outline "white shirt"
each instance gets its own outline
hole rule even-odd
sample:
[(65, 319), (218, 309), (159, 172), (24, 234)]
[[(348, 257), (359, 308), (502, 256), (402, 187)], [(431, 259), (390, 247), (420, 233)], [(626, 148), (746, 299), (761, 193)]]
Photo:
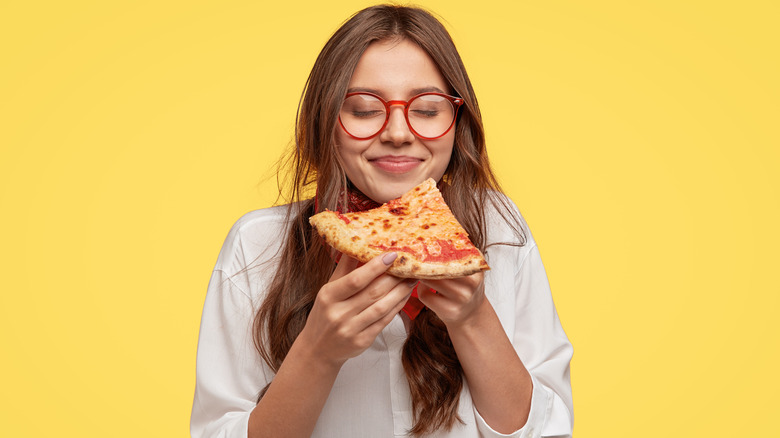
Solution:
[[(258, 393), (273, 378), (273, 374), (254, 349), (251, 329), (253, 317), (275, 272), (277, 251), (286, 233), (285, 206), (281, 206), (250, 212), (241, 218), (230, 231), (219, 256), (209, 284), (202, 317), (197, 357), (196, 385), (191, 421), (192, 438), (213, 437), (246, 438), (249, 414), (255, 406)], [(518, 355), (532, 376), (533, 388), (531, 410), (526, 426), (509, 436), (492, 430), (474, 408), (465, 380), (459, 403), (459, 415), (465, 424), (431, 435), (442, 438), (572, 436), (572, 401), (569, 371), (572, 348), (562, 328), (553, 303), (547, 277), (535, 242), (523, 221), (527, 242), (523, 247), (500, 245), (490, 246), (485, 254), (491, 269), (484, 274), (486, 293)], [(366, 438), (405, 437), (412, 426), (411, 402), (408, 385), (401, 363), (401, 350), (407, 333), (402, 317), (398, 314), (381, 333), (369, 349), (345, 363), (340, 371), (314, 429), (312, 437)], [(511, 242), (517, 239), (500, 217), (492, 213), (488, 223), (488, 242)]]

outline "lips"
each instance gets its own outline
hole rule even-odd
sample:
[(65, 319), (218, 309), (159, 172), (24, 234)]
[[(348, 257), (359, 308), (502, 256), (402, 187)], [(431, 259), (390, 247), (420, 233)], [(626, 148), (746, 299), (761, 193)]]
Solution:
[(374, 159), (370, 159), (369, 162), (376, 167), (384, 171), (391, 173), (405, 173), (417, 167), (422, 161), (421, 159), (405, 156), (384, 156)]

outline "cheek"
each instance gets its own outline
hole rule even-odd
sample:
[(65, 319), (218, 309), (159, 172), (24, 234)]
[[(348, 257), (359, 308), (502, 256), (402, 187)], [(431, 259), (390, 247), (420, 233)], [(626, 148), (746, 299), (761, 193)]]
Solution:
[(436, 167), (441, 169), (443, 171), (447, 168), (454, 152), (454, 138), (452, 138), (437, 144), (431, 145), (430, 149), (433, 154), (436, 161)]
[(362, 167), (361, 162), (363, 160), (362, 155), (366, 148), (364, 144), (351, 138), (345, 134), (336, 136), (336, 145), (335, 150), (340, 162), (340, 166), (345, 173), (348, 179), (354, 182), (357, 177), (359, 179)]
[(350, 157), (353, 153), (350, 142), (350, 138), (343, 134), (337, 134), (335, 137), (335, 149), (336, 153), (343, 163)]

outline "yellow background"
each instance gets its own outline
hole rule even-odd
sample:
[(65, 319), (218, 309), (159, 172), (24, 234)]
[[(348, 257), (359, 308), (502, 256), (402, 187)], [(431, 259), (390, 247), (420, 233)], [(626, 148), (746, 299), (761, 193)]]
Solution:
[[(470, 73), (483, 108), (492, 160), (507, 191), (521, 207), (540, 245), (562, 322), (576, 349), (572, 371), (577, 437), (776, 436), (778, 404), (778, 249), (780, 245), (780, 111), (779, 10), (775, 1), (622, 1), (480, 2), (422, 1), (446, 20)], [(276, 197), (273, 164), (290, 139), (298, 99), (312, 62), (329, 35), (345, 18), (369, 2), (181, 2), (99, 1), (5, 2), (0, 7), (0, 297), (0, 427), (4, 436), (187, 437), (199, 319), (210, 271), (229, 227), (243, 212), (270, 205)]]

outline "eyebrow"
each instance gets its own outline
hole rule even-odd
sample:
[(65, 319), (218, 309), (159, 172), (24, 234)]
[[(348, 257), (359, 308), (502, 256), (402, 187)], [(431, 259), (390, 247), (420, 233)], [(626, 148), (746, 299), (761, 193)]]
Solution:
[[(436, 92), (444, 94), (448, 94), (446, 92), (437, 87), (433, 86), (428, 86), (426, 87), (416, 88), (411, 90), (411, 96), (415, 96), (419, 94), (430, 92)], [(348, 89), (346, 93), (362, 92), (366, 92), (382, 96), (382, 94), (379, 90), (371, 88), (363, 87), (354, 87)]]

